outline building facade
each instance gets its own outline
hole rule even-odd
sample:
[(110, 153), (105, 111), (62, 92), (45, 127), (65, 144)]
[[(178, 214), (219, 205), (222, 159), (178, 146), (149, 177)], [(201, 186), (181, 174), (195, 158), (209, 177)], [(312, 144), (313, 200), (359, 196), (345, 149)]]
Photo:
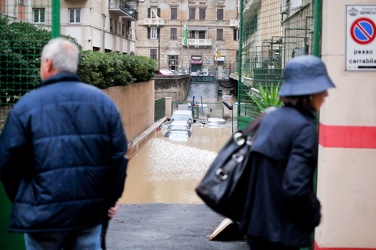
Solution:
[[(114, 0), (62, 0), (60, 3), (60, 31), (62, 35), (69, 35), (77, 39), (78, 43), (80, 43), (84, 50), (90, 50), (106, 52), (113, 51), (125, 54), (135, 53), (135, 29), (138, 18), (137, 7), (138, 1)], [(10, 21), (26, 21), (44, 29), (51, 30), (52, 20), (52, 0), (0, 0), (0, 11), (2, 16), (8, 17)]]
[(238, 41), (238, 0), (141, 0), (139, 3), (139, 20), (137, 23), (137, 31), (136, 35), (137, 45), (137, 54), (153, 58), (158, 61), (159, 68), (164, 68), (179, 71), (196, 73), (215, 73), (220, 80), (228, 74), (228, 68), (236, 68), (237, 61)]
[[(125, 54), (135, 53), (135, 25), (138, 18), (137, 11), (137, 1), (111, 0), (108, 1), (104, 0), (100, 1), (94, 0), (65, 0), (61, 2), (61, 30), (62, 34), (73, 36), (80, 42), (84, 49), (91, 50), (96, 50), (104, 52), (113, 51)], [(81, 15), (81, 21), (77, 19), (77, 15)]]

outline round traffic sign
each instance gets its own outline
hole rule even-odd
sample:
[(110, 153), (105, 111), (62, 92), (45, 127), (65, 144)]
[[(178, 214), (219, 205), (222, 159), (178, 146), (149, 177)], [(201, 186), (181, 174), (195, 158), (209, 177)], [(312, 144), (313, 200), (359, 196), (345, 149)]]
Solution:
[(356, 20), (355, 20), (351, 27), (350, 33), (354, 41), (359, 44), (368, 44), (372, 42), (375, 39), (376, 35), (376, 26), (374, 22), (371, 19), (367, 18), (360, 18)]

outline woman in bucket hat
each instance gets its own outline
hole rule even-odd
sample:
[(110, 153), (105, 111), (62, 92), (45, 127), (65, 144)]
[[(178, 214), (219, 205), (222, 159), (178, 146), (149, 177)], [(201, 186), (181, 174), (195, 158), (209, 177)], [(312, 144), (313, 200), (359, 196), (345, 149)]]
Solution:
[(259, 128), (257, 137), (253, 145), (253, 155), (251, 161), (252, 167), (246, 205), (242, 220), (240, 224), (242, 232), (246, 235), (248, 244), (252, 250), (297, 250), (302, 247), (307, 247), (311, 245), (311, 235), (315, 227), (319, 224), (321, 216), (320, 209), (320, 204), (313, 190), (313, 178), (315, 169), (317, 165), (318, 145), (318, 135), (315, 114), (320, 108), (328, 94), (327, 90), (335, 86), (328, 75), (325, 65), (319, 58), (312, 56), (300, 56), (289, 61), (284, 70), (284, 81), (279, 92), (280, 98), (284, 106), (269, 113), (263, 120)]

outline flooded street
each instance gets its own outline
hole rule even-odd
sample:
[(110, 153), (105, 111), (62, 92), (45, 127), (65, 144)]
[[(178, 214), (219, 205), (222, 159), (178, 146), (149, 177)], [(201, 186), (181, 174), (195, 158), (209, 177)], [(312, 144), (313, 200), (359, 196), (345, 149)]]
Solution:
[(203, 127), (198, 124), (192, 125), (192, 134), (190, 138), (176, 138), (164, 137), (162, 132), (157, 132), (139, 151), (131, 160), (128, 165), (127, 178), (124, 193), (119, 203), (202, 203), (201, 199), (197, 196), (194, 190), (218, 152), (231, 136), (231, 121), (229, 125), (220, 127)]

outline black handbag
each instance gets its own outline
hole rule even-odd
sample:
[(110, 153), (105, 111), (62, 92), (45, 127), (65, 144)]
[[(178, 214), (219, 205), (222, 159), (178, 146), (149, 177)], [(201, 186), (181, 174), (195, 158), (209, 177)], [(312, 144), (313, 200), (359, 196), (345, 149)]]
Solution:
[(252, 142), (254, 141), (257, 130), (265, 114), (265, 113), (260, 115), (243, 130), (240, 130), (235, 133), (220, 151), (209, 168), (207, 172), (195, 190), (198, 196), (214, 211), (234, 221), (240, 221), (243, 213), (248, 188), (251, 165), (248, 163), (250, 158)]

